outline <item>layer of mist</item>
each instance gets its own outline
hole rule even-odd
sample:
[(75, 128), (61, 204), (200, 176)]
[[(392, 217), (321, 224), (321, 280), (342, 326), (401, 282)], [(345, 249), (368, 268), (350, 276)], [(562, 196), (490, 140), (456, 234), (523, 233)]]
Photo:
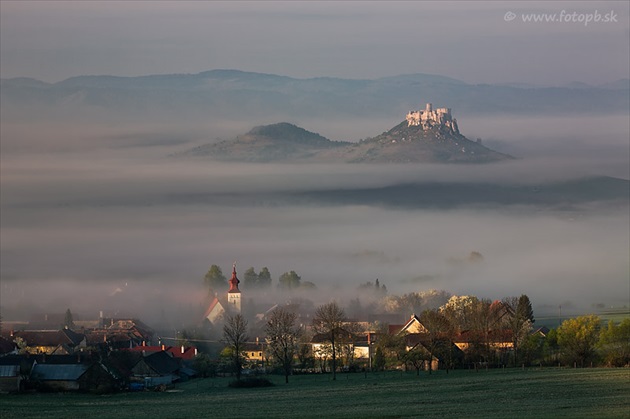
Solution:
[[(335, 189), (369, 188), (415, 182), (494, 183), (504, 185), (526, 185), (600, 175), (628, 178), (628, 116), (581, 117), (459, 119), (462, 132), (472, 139), (479, 137), (499, 150), (519, 156), (520, 160), (490, 165), (304, 165), (226, 164), (205, 160), (168, 157), (193, 145), (246, 132), (251, 121), (202, 125), (144, 124), (109, 125), (65, 120), (35, 123), (2, 123), (0, 251), (2, 257), (0, 301), (4, 319), (23, 318), (34, 312), (63, 312), (67, 307), (84, 317), (95, 318), (99, 310), (141, 317), (148, 322), (196, 322), (208, 299), (201, 279), (211, 264), (219, 264), (227, 272), (235, 259), (241, 275), (248, 267), (269, 267), (276, 284), (278, 275), (293, 270), (319, 288), (309, 295), (317, 304), (335, 298), (346, 302), (355, 297), (357, 285), (377, 279), (393, 294), (440, 289), (494, 299), (526, 293), (537, 307), (572, 304), (586, 309), (595, 303), (617, 306), (628, 304), (630, 227), (627, 204), (620, 208), (597, 202), (568, 212), (537, 205), (460, 207), (438, 210), (361, 205), (338, 205), (324, 202), (304, 204), (276, 199), (284, 194)], [(385, 123), (335, 120), (326, 125), (323, 120), (292, 121), (332, 139), (358, 139), (391, 127)], [(473, 251), (483, 254), (483, 262), (471, 263), (466, 258)], [(266, 301), (281, 300), (274, 287)]]

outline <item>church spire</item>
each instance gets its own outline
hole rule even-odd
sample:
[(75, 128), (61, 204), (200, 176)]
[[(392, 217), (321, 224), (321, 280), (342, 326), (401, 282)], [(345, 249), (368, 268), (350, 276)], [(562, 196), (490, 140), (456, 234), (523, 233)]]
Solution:
[(239, 282), (241, 281), (237, 278), (236, 267), (236, 262), (234, 262), (233, 265), (232, 277), (229, 281), (230, 286), (229, 293), (240, 293), (240, 291), (238, 287)]

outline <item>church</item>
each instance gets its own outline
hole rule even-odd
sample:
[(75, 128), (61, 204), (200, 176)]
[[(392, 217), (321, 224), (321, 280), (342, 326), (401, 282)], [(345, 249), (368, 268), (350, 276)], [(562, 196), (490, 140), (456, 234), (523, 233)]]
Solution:
[(229, 289), (226, 297), (221, 297), (215, 295), (204, 315), (204, 319), (207, 319), (212, 325), (216, 325), (222, 321), (226, 315), (241, 314), (241, 293), (238, 286), (241, 281), (237, 278), (236, 267), (236, 262), (233, 265), (232, 277), (229, 281)]

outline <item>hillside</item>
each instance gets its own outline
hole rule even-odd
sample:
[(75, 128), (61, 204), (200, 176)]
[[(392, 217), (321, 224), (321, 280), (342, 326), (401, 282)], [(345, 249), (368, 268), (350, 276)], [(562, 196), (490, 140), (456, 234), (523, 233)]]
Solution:
[(289, 123), (284, 122), (275, 124), (255, 127), (247, 133), (231, 140), (227, 140), (214, 144), (208, 144), (195, 148), (183, 154), (191, 156), (207, 156), (217, 160), (232, 161), (263, 162), (299, 160), (313, 158), (319, 151), (337, 148), (348, 147), (350, 143), (332, 141), (316, 133), (311, 132)]
[(406, 120), (381, 135), (356, 143), (332, 141), (317, 134), (288, 123), (284, 123), (255, 127), (246, 134), (238, 136), (234, 139), (201, 146), (183, 154), (191, 156), (203, 156), (218, 160), (261, 162), (293, 161), (367, 163), (485, 163), (511, 159), (512, 157), (492, 150), (478, 143), (469, 140), (459, 132), (456, 119), (452, 118), (450, 108), (440, 108), (433, 110), (431, 104), (427, 104), (425, 110), (409, 112)]
[(363, 141), (349, 149), (345, 150), (344, 160), (350, 162), (373, 163), (406, 163), (421, 162), (444, 163), (486, 163), (514, 158), (485, 147), (479, 143), (469, 140), (463, 135), (436, 127), (425, 130), (415, 126), (407, 126), (407, 122), (403, 121), (398, 125), (380, 135)]

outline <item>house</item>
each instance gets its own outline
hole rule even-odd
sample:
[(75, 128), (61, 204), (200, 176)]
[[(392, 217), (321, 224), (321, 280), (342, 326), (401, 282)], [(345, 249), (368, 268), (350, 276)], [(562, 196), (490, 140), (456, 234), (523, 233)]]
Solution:
[(512, 350), (513, 348), (513, 335), (511, 330), (505, 329), (499, 329), (497, 330), (489, 330), (486, 334), (482, 331), (467, 330), (463, 331), (454, 338), (454, 342), (457, 347), (463, 351), (465, 351), (476, 345), (483, 345), (487, 344), (490, 349), (501, 351)]
[(88, 390), (93, 391), (109, 391), (120, 388), (120, 379), (113, 374), (110, 370), (101, 363), (96, 362), (89, 364), (43, 364), (35, 363), (31, 371), (30, 379), (35, 385), (41, 389), (64, 391)]
[(77, 333), (67, 328), (59, 330), (34, 330), (16, 331), (11, 333), (11, 338), (15, 341), (22, 341), (25, 346), (24, 350), (33, 354), (43, 353), (48, 354), (71, 354), (81, 349), (86, 347), (86, 340), (85, 335)]
[(245, 343), (243, 352), (246, 360), (252, 363), (260, 365), (264, 363), (266, 355), (262, 343), (258, 342), (257, 338), (257, 342)]
[(101, 318), (101, 326), (100, 330), (106, 331), (112, 334), (124, 334), (134, 341), (135, 344), (140, 344), (143, 342), (150, 342), (154, 334), (154, 330), (138, 319), (132, 318)]
[(409, 320), (405, 324), (401, 325), (389, 325), (388, 330), (390, 334), (395, 335), (403, 335), (409, 333), (428, 333), (428, 329), (424, 326), (417, 315), (412, 314)]
[[(370, 351), (368, 335), (361, 333), (352, 333), (340, 328), (336, 332), (337, 340), (336, 344), (337, 350), (336, 357), (341, 361), (340, 365), (343, 363), (348, 366), (355, 361), (369, 361)], [(324, 362), (331, 357), (331, 347), (329, 338), (330, 334), (315, 334), (311, 340), (311, 350), (314, 358), (320, 362)]]
[(172, 355), (172, 357), (183, 360), (193, 360), (198, 353), (197, 347), (191, 346), (168, 346), (164, 345), (156, 346), (146, 346), (142, 345), (128, 349), (131, 351), (137, 352), (141, 352), (147, 354), (151, 354), (157, 352), (164, 351)]
[(463, 357), (462, 351), (449, 337), (434, 333), (425, 326), (417, 315), (413, 314), (405, 324), (401, 325), (389, 325), (389, 334), (397, 335), (403, 338), (406, 352), (409, 354), (408, 358), (417, 368), (426, 370), (430, 369), (434, 371), (439, 369), (440, 364), (452, 365), (454, 361)]
[(21, 390), (21, 381), (22, 383), (20, 364), (16, 365), (0, 365), (0, 393), (16, 392)]
[(550, 331), (550, 329), (544, 326), (541, 326), (531, 332), (531, 335), (537, 335), (537, 336), (545, 339)]
[(168, 385), (179, 378), (178, 371), (180, 368), (180, 363), (171, 355), (165, 351), (153, 352), (155, 353), (145, 354), (131, 369), (133, 375), (131, 380), (136, 382), (140, 381), (144, 382), (145, 387), (152, 387), (163, 384)]

